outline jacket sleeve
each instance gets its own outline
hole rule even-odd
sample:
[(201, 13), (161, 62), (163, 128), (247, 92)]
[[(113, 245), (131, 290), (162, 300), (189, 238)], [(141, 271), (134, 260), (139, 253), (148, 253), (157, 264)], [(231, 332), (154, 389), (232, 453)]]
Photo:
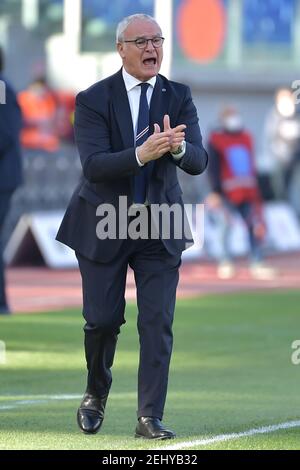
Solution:
[(21, 112), (14, 93), (10, 87), (6, 86), (6, 104), (0, 104), (0, 159), (8, 151), (10, 147), (14, 146), (16, 135), (21, 129)]
[(200, 128), (198, 122), (197, 110), (192, 100), (191, 93), (189, 87), (186, 87), (186, 94), (177, 121), (178, 124), (185, 124), (187, 127), (185, 131), (186, 151), (184, 155), (179, 161), (172, 158), (175, 164), (188, 174), (195, 175), (201, 174), (206, 169), (208, 162), (208, 155), (202, 144), (202, 138)]
[(134, 175), (140, 171), (135, 155), (134, 147), (117, 152), (111, 152), (109, 123), (107, 121), (107, 117), (94, 109), (84, 93), (82, 92), (77, 95), (76, 102), (74, 130), (75, 128), (75, 140), (78, 147), (84, 175), (87, 180), (93, 183)]

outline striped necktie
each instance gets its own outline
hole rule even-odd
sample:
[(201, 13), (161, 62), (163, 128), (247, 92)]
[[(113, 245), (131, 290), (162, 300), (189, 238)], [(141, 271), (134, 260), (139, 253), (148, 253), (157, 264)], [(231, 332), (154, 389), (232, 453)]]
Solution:
[[(149, 108), (147, 98), (147, 90), (149, 86), (149, 83), (142, 83), (139, 85), (141, 88), (141, 93), (140, 97), (137, 130), (135, 141), (136, 148), (141, 145), (147, 140), (149, 134)], [(152, 170), (153, 162), (151, 161), (141, 168), (139, 174), (134, 177), (134, 198), (133, 196), (134, 203), (142, 204), (146, 202), (147, 189)]]

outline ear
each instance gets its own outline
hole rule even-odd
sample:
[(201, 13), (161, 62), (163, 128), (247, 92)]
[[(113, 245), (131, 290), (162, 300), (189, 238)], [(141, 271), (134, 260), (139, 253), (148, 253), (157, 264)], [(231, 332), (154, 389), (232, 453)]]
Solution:
[(124, 48), (124, 43), (118, 42), (117, 44), (117, 48), (118, 52), (122, 59), (125, 57)]

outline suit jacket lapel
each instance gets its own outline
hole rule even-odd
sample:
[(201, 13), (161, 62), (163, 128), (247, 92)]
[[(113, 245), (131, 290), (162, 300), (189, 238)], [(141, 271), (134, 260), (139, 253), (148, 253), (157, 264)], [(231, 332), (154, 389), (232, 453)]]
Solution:
[[(164, 80), (158, 74), (152, 97), (150, 107), (150, 135), (154, 130), (154, 123), (158, 123), (162, 132), (163, 130), (163, 118), (165, 114), (168, 114), (169, 102), (170, 92), (169, 88), (168, 83), (164, 83)], [(160, 164), (160, 160), (155, 160), (152, 171), (154, 176), (158, 178), (160, 174), (159, 169)]]
[[(120, 130), (124, 146), (124, 148), (128, 148), (134, 146), (134, 137), (132, 119), (127, 93), (122, 75), (122, 71), (121, 70), (113, 76), (112, 83), (112, 101), (116, 119), (118, 123)], [(163, 130), (163, 116), (168, 113), (169, 92), (169, 88), (158, 74), (156, 83), (153, 92), (150, 108), (150, 133), (153, 133), (154, 123), (158, 123)]]
[(122, 75), (122, 69), (113, 76), (112, 85), (112, 101), (115, 115), (120, 131), (124, 147), (125, 148), (129, 148), (134, 146), (134, 137), (132, 119), (127, 93)]
[(154, 123), (160, 124), (159, 125), (162, 131), (163, 129), (163, 119), (164, 115), (168, 113), (169, 95), (169, 87), (165, 85), (163, 79), (158, 74), (152, 97), (150, 107), (150, 133), (152, 133), (154, 129)]

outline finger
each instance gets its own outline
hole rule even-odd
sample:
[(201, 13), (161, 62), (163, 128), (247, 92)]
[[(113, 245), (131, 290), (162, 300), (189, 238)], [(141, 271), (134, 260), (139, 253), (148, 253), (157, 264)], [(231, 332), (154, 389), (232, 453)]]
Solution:
[(159, 154), (165, 153), (170, 151), (171, 149), (170, 145), (161, 145), (156, 151), (156, 153), (161, 153)]
[(156, 153), (156, 155), (154, 159), (158, 159), (162, 157), (164, 154), (168, 153), (169, 150), (164, 150), (158, 153)]
[(185, 137), (185, 133), (183, 132), (179, 132), (181, 133), (177, 133), (173, 135), (173, 140), (176, 139), (184, 139)]
[(172, 129), (171, 129), (169, 130), (168, 130), (161, 132), (161, 135), (170, 138), (168, 137), (172, 137), (174, 134)]
[(171, 144), (173, 148), (175, 145), (179, 145), (183, 143), (182, 142), (186, 139), (182, 138), (176, 139), (178, 138), (174, 139), (171, 142), (170, 140), (170, 144)]
[(170, 152), (170, 148), (166, 147), (164, 148), (162, 148), (159, 153), (160, 157), (161, 156), (165, 154)]
[(172, 140), (172, 144), (182, 143), (184, 139), (183, 137), (181, 138), (175, 138)]
[(187, 127), (186, 125), (182, 124), (180, 125), (179, 125), (174, 128), (173, 127), (173, 132), (175, 132), (175, 133), (184, 131)]
[(164, 144), (168, 144), (169, 142), (169, 137), (157, 137), (159, 138), (152, 139), (151, 145), (156, 148), (160, 145)]
[(164, 125), (164, 130), (167, 131), (165, 130), (170, 130), (171, 128), (170, 123), (170, 119), (169, 115), (166, 114), (164, 117), (163, 121)]
[(158, 150), (162, 148), (162, 147), (166, 147), (171, 148), (171, 145), (169, 141), (166, 141), (162, 142), (158, 145), (156, 146), (156, 150)]
[(173, 134), (175, 138), (175, 136), (172, 131), (165, 132), (155, 133), (148, 137), (151, 141), (156, 141), (162, 138), (168, 139), (173, 138)]
[(157, 148), (158, 145), (169, 143), (170, 140), (169, 137), (163, 136), (160, 135), (162, 134), (154, 134), (150, 142), (148, 143), (153, 147)]
[(154, 134), (156, 134), (160, 133), (160, 127), (156, 122), (154, 125)]

